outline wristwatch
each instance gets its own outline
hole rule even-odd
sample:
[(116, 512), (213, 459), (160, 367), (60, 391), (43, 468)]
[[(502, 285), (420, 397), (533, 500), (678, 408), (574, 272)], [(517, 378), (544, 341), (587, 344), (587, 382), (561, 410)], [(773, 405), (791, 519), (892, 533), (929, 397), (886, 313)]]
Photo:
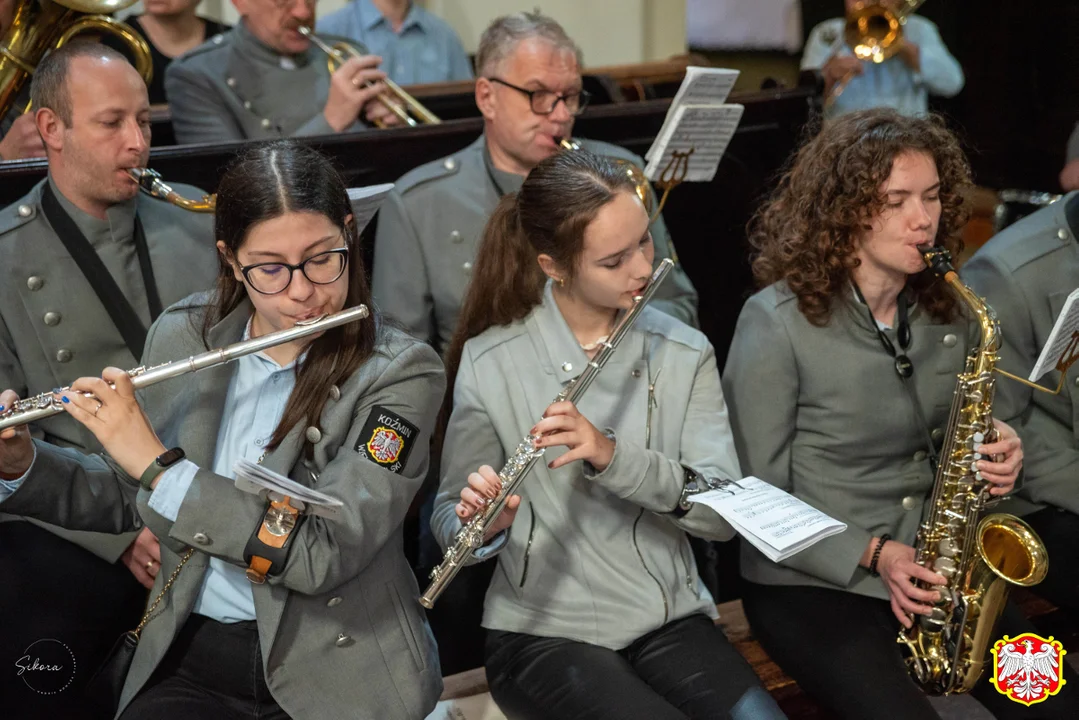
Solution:
[(139, 483), (142, 488), (149, 491), (152, 490), (151, 484), (158, 475), (165, 471), (168, 467), (185, 458), (185, 452), (179, 447), (174, 447), (157, 457), (140, 476)]

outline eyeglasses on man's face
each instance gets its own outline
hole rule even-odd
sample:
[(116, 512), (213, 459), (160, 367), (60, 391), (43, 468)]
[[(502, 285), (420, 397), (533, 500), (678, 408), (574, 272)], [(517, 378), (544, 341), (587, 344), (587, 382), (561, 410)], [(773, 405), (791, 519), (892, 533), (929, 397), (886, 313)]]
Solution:
[(548, 115), (552, 113), (559, 102), (563, 102), (568, 112), (573, 115), (579, 115), (588, 104), (592, 94), (583, 90), (574, 93), (560, 94), (547, 89), (531, 90), (517, 86), (497, 77), (489, 77), (488, 80), (510, 88), (528, 96), (532, 112), (538, 115)]
[(294, 272), (299, 269), (310, 283), (318, 285), (331, 284), (341, 277), (347, 265), (349, 251), (347, 247), (341, 247), (318, 253), (295, 265), (278, 262), (257, 263), (240, 267), (240, 271), (250, 287), (262, 294), (269, 295), (277, 294), (283, 291), (290, 285)]

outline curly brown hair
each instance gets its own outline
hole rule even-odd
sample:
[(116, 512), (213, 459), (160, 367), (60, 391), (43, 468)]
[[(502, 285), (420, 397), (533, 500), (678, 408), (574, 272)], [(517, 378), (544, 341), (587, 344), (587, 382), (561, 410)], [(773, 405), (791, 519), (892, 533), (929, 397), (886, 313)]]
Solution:
[[(869, 219), (883, 211), (886, 200), (880, 189), (890, 175), (895, 157), (907, 152), (925, 152), (934, 159), (940, 182), (941, 215), (935, 242), (957, 257), (962, 248), (960, 231), (967, 219), (961, 191), (972, 183), (969, 165), (958, 141), (939, 116), (906, 117), (891, 109), (875, 109), (850, 113), (830, 121), (798, 150), (784, 171), (773, 194), (757, 211), (749, 224), (749, 241), (756, 250), (752, 270), (761, 288), (784, 279), (797, 300), (800, 311), (815, 326), (827, 325), (835, 296), (847, 291), (851, 269), (858, 266), (857, 243)], [(937, 320), (949, 323), (955, 316), (957, 302), (947, 287), (927, 271), (912, 277), (909, 284), (921, 305)]]

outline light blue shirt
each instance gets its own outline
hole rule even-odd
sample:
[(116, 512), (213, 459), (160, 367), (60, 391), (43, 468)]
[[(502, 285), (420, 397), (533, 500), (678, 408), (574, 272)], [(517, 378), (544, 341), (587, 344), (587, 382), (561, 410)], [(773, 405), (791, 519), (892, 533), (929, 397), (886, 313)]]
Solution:
[(381, 68), (398, 85), (406, 85), (471, 79), (473, 74), (471, 65), (460, 40), (452, 28), (443, 20), (412, 3), (398, 33), (392, 27), (370, 0), (354, 0), (343, 8), (320, 19), (317, 23), (318, 32), (341, 37), (362, 43), (370, 53), (380, 56), (383, 60)]
[[(898, 55), (878, 64), (868, 61), (863, 62), (863, 73), (853, 77), (825, 113), (828, 118), (857, 110), (879, 107), (891, 107), (906, 115), (925, 114), (928, 110), (928, 94), (952, 97), (962, 89), (965, 79), (961, 66), (946, 48), (934, 23), (920, 16), (914, 15), (909, 17), (903, 29), (905, 38), (920, 48), (920, 71), (914, 71)], [(835, 18), (817, 25), (810, 34), (801, 63), (801, 69), (820, 70), (834, 55), (853, 56), (853, 52), (843, 39), (845, 19)]]
[[(217, 439), (213, 472), (224, 478), (235, 478), (233, 468), (241, 457), (256, 463), (261, 459), (276, 427), (282, 418), (288, 399), (295, 384), (295, 361), (283, 368), (263, 352), (239, 357), (236, 370), (229, 386)], [(212, 557), (192, 611), (224, 623), (254, 620), (256, 616), (252, 592), (243, 568)], [(199, 467), (189, 460), (184, 460), (164, 471), (149, 499), (148, 505), (165, 518), (175, 521)], [(15, 480), (0, 480), (0, 504), (16, 490), (32, 469), (33, 463), (27, 473)], [(250, 322), (243, 339), (249, 339)]]
[[(236, 478), (233, 469), (241, 457), (255, 463), (261, 459), (283, 414), (295, 382), (296, 361), (283, 368), (263, 352), (239, 357), (236, 371), (230, 383), (217, 438), (213, 472), (224, 478)], [(255, 608), (250, 583), (242, 568), (217, 558), (211, 558), (192, 612), (226, 623), (255, 619)], [(149, 506), (165, 518), (174, 522), (199, 468), (190, 460), (183, 460), (163, 473), (148, 501)], [(249, 339), (250, 322), (243, 339)]]

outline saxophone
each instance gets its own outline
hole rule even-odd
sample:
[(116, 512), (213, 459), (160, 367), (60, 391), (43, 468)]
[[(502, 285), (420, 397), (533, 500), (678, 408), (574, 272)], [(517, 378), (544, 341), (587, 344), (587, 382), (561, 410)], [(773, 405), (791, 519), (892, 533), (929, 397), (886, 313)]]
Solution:
[(915, 543), (915, 562), (947, 578), (946, 586), (931, 586), (919, 580), (918, 587), (936, 590), (941, 594), (930, 615), (918, 615), (910, 629), (901, 629), (897, 640), (905, 649), (907, 669), (925, 692), (934, 696), (971, 691), (985, 669), (996, 626), (1012, 586), (1030, 587), (1042, 581), (1048, 568), (1048, 556), (1041, 540), (1029, 525), (1015, 516), (999, 513), (983, 515), (990, 500), (989, 486), (974, 465), (982, 456), (974, 451), (974, 445), (995, 440), (992, 415), (996, 368), (1001, 340), (1000, 327), (993, 310), (959, 279), (946, 249), (919, 247), (927, 266), (946, 281), (980, 324), (980, 344), (972, 350), (958, 379), (927, 516), (921, 525)]
[[(496, 497), (490, 500), (463, 525), (446, 551), (442, 562), (432, 570), (430, 583), (420, 599), (420, 605), (431, 610), (440, 595), (473, 555), (484, 543), (484, 535), (504, 509), (509, 499), (515, 492), (536, 462), (544, 453), (544, 449), (537, 449), (534, 444), (538, 437), (530, 434), (524, 437), (498, 474), (501, 481), (501, 487)], [(552, 403), (567, 400), (576, 403), (603, 368), (640, 313), (674, 266), (672, 259), (665, 258), (659, 264), (641, 295), (634, 298), (634, 306), (624, 313), (607, 340), (602, 342), (600, 351), (593, 357), (584, 371), (566, 385)]]

